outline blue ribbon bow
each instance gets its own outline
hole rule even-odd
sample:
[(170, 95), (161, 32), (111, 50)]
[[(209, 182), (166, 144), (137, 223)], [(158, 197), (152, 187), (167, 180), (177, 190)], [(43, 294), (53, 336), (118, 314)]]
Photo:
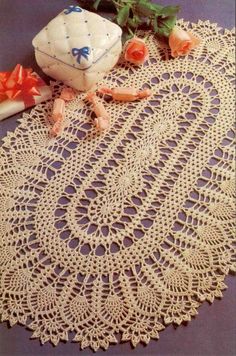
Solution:
[(82, 10), (79, 6), (75, 5), (70, 5), (64, 12), (64, 14), (68, 15), (69, 14), (72, 12), (82, 12)]
[(90, 53), (90, 48), (88, 47), (83, 47), (79, 49), (77, 48), (73, 48), (72, 50), (72, 54), (73, 56), (77, 56), (77, 61), (80, 65), (81, 58), (83, 57), (87, 60), (88, 60), (88, 56)]

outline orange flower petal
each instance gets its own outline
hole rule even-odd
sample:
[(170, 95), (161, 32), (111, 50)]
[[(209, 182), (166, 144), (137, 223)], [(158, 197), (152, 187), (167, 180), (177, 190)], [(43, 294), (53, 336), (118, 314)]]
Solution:
[(126, 42), (125, 47), (124, 45), (125, 59), (128, 61), (135, 64), (143, 64), (148, 57), (148, 49), (144, 41), (143, 40), (136, 37), (134, 37), (134, 38)]
[(184, 29), (178, 28), (176, 25), (169, 36), (169, 45), (171, 49), (171, 55), (174, 57), (185, 55), (189, 53), (191, 49), (195, 48), (200, 42), (200, 40), (192, 34), (183, 30)]

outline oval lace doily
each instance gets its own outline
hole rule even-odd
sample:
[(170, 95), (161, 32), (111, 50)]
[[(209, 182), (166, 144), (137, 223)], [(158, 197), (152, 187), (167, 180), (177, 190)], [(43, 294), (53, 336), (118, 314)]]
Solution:
[[(68, 340), (69, 331), (75, 332), (74, 340), (80, 342), (82, 347), (91, 346), (95, 351), (100, 347), (107, 348), (111, 342), (117, 342), (116, 335), (121, 332), (122, 340), (130, 340), (134, 346), (141, 341), (147, 343), (152, 338), (158, 338), (158, 332), (167, 324), (190, 320), (202, 301), (221, 297), (225, 285), (223, 281), (229, 269), (236, 270), (234, 255), (234, 194), (235, 188), (233, 156), (234, 88), (234, 33), (207, 22), (192, 24), (180, 21), (179, 25), (190, 30), (203, 40), (200, 46), (187, 57), (173, 60), (166, 45), (160, 44), (150, 32), (147, 39), (150, 50), (150, 59), (141, 69), (121, 62), (102, 82), (109, 87), (120, 86), (148, 87), (152, 89), (153, 96), (145, 100), (130, 103), (106, 102), (107, 109), (111, 116), (112, 126), (108, 132), (98, 135), (93, 124), (93, 114), (81, 95), (66, 107), (66, 129), (58, 139), (48, 139), (47, 118), (51, 111), (52, 101), (39, 105), (21, 119), (17, 131), (8, 134), (0, 151), (0, 235), (0, 315), (12, 325), (19, 322), (28, 326), (43, 343), (49, 340), (56, 344), (61, 340)], [(55, 96), (61, 90), (62, 84), (54, 83)]]

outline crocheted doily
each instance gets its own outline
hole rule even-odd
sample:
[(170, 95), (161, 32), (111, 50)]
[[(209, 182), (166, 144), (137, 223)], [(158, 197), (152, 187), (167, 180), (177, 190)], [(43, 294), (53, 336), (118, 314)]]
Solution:
[[(89, 346), (96, 350), (100, 347), (107, 348), (120, 333), (122, 340), (130, 340), (134, 346), (141, 341), (147, 343), (152, 338), (158, 338), (158, 332), (167, 324), (190, 320), (197, 312), (197, 307), (205, 300), (212, 302), (215, 297), (221, 297), (225, 285), (223, 281), (229, 270), (236, 270), (234, 255), (234, 200), (235, 182), (233, 157), (234, 87), (234, 31), (219, 29), (216, 24), (200, 21), (197, 25), (180, 21), (179, 25), (201, 38), (201, 45), (186, 58), (171, 59), (168, 47), (162, 44), (150, 33), (145, 33), (150, 51), (150, 58), (143, 67), (137, 67), (121, 62), (100, 84), (109, 86), (146, 87), (153, 89), (153, 97), (130, 103), (106, 101), (106, 107), (111, 117), (111, 129), (103, 134), (98, 134), (93, 123), (93, 114), (82, 93), (66, 108), (66, 127), (61, 136), (55, 139), (49, 138), (47, 117), (51, 114), (52, 101), (38, 105), (28, 114), (24, 114), (16, 131), (8, 134), (0, 151), (0, 278), (0, 315), (12, 325), (18, 322), (27, 325), (43, 343), (49, 340), (56, 344), (61, 340), (69, 340), (70, 332), (74, 332), (74, 340), (80, 342), (82, 348)], [(62, 84), (53, 83), (55, 97), (62, 90)]]

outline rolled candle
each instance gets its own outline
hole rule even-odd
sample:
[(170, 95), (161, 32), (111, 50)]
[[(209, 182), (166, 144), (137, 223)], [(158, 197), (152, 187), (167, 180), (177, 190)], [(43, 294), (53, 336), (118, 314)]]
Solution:
[(96, 128), (100, 131), (104, 131), (108, 129), (110, 126), (110, 121), (108, 117), (98, 117), (94, 119), (95, 124)]
[(62, 131), (63, 127), (63, 119), (59, 119), (54, 123), (53, 127), (50, 130), (50, 136), (54, 136), (54, 137), (59, 135)]
[(109, 115), (106, 110), (103, 104), (98, 98), (94, 92), (89, 92), (86, 97), (89, 102), (93, 105), (93, 110), (95, 113), (97, 117), (109, 118)]
[(54, 100), (53, 108), (52, 113), (52, 114), (51, 118), (53, 122), (64, 119), (65, 113), (65, 101), (63, 99), (59, 98), (58, 98)]

